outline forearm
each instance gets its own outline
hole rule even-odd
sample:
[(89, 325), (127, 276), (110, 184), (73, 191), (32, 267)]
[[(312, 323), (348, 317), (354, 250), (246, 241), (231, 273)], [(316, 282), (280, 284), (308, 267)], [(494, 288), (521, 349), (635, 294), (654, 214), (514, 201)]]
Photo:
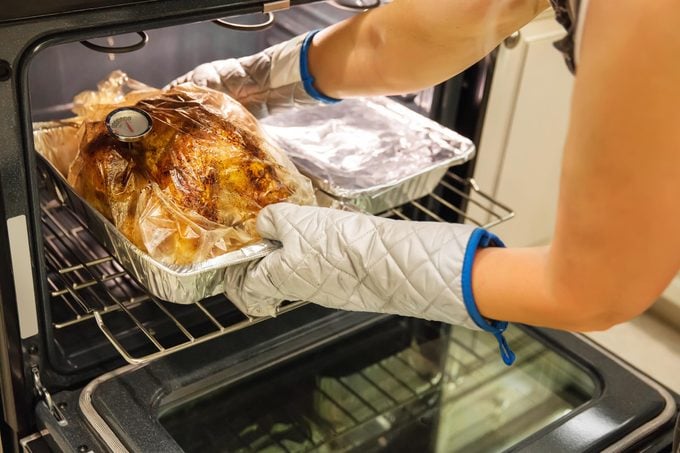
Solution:
[(357, 16), (325, 29), (316, 36), (310, 51), (309, 64), (316, 88), (327, 95), (338, 98), (357, 96), (405, 93), (432, 86), (453, 76), (484, 57), (507, 36), (522, 27), (548, 6), (547, 0), (397, 0), (387, 5)]
[(478, 251), (474, 263), (472, 279), (473, 293), (481, 314), (487, 318), (573, 331), (603, 330), (639, 315), (653, 303), (680, 268), (672, 263), (673, 257), (660, 256), (661, 262), (655, 262), (630, 249), (618, 254), (608, 250), (608, 243), (587, 253), (577, 244), (569, 251), (557, 244), (546, 247), (526, 248), (489, 248)]
[(473, 291), (479, 309), (482, 315), (490, 319), (499, 319), (533, 325), (573, 331), (583, 331), (602, 330), (632, 317), (633, 313), (617, 311), (617, 306), (626, 308), (628, 296), (619, 299), (599, 281), (597, 274), (578, 281), (565, 281), (574, 277), (554, 266), (554, 250), (549, 247), (537, 247), (533, 248), (489, 248), (478, 251), (473, 268)]

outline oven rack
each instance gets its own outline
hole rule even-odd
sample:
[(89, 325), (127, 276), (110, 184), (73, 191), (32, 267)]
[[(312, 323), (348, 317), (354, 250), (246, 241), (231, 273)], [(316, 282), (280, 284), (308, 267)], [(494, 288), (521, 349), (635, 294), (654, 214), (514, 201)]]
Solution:
[[(224, 296), (217, 296), (194, 304), (180, 305), (164, 302), (151, 295), (125, 271), (121, 265), (91, 236), (86, 225), (69, 207), (56, 199), (46, 188), (41, 193), (41, 214), (45, 258), (52, 313), (52, 326), (55, 331), (74, 327), (85, 322), (94, 322), (110, 343), (125, 361), (134, 364), (144, 363), (209, 340), (250, 326), (269, 318), (247, 316), (238, 311)], [(385, 212), (381, 216), (399, 219), (451, 222), (462, 221), (480, 226), (491, 227), (515, 216), (512, 210), (481, 191), (472, 179), (466, 180), (449, 171), (438, 186), (430, 195)], [(476, 206), (485, 218), (472, 218), (460, 206)], [(292, 302), (282, 306), (277, 314), (283, 314), (306, 304), (306, 302)]]

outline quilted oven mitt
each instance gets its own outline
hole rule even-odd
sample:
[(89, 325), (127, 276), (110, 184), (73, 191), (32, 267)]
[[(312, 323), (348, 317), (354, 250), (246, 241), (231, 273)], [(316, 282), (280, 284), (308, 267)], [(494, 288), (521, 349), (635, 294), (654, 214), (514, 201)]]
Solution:
[(324, 95), (314, 88), (314, 79), (308, 68), (308, 51), (317, 30), (296, 37), (268, 48), (251, 56), (221, 60), (205, 63), (171, 82), (169, 86), (190, 82), (224, 92), (243, 104), (255, 116), (259, 118), (265, 117), (270, 113), (295, 107), (335, 103), (340, 101)]
[(282, 247), (262, 259), (229, 268), (226, 273), (225, 288), (228, 297), (244, 312), (252, 316), (275, 316), (278, 305), (285, 300), (303, 300), (336, 309), (393, 314), (439, 321), (490, 332), (497, 338), (503, 361), (509, 365), (515, 358), (502, 335), (508, 323), (485, 319), (478, 311), (471, 289), (471, 273), (474, 256), (479, 247), (504, 246), (498, 238), (485, 230), (467, 225), (393, 220), (374, 216), (325, 208), (280, 203), (263, 208), (258, 217), (257, 229), (264, 238), (281, 242)]

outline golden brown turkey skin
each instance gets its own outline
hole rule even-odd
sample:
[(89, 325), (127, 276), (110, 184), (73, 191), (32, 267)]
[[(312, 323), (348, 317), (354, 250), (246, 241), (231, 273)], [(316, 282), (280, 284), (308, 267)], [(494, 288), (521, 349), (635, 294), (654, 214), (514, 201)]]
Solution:
[(69, 171), (69, 181), (80, 195), (112, 222), (138, 247), (161, 261), (174, 264), (186, 264), (225, 253), (259, 239), (255, 230), (255, 219), (260, 209), (269, 204), (287, 200), (298, 188), (294, 178), (267, 151), (268, 145), (260, 136), (254, 119), (244, 112), (232, 116), (237, 120), (232, 122), (209, 102), (200, 102), (180, 88), (137, 102), (136, 106), (147, 112), (153, 118), (153, 129), (139, 142), (125, 143), (110, 135), (103, 121), (85, 122), (83, 137), (78, 154)]

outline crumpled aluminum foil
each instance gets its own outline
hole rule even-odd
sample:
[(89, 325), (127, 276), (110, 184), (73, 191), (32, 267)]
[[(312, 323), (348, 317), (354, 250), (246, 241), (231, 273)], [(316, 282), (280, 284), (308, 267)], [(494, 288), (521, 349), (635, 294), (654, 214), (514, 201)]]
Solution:
[(315, 185), (333, 198), (347, 201), (369, 212), (377, 213), (426, 195), (434, 189), (449, 167), (466, 162), (474, 156), (475, 146), (470, 140), (388, 98), (363, 98), (346, 100), (338, 104), (297, 110), (274, 115), (263, 120), (263, 128), (290, 156), (300, 171), (312, 179)]

